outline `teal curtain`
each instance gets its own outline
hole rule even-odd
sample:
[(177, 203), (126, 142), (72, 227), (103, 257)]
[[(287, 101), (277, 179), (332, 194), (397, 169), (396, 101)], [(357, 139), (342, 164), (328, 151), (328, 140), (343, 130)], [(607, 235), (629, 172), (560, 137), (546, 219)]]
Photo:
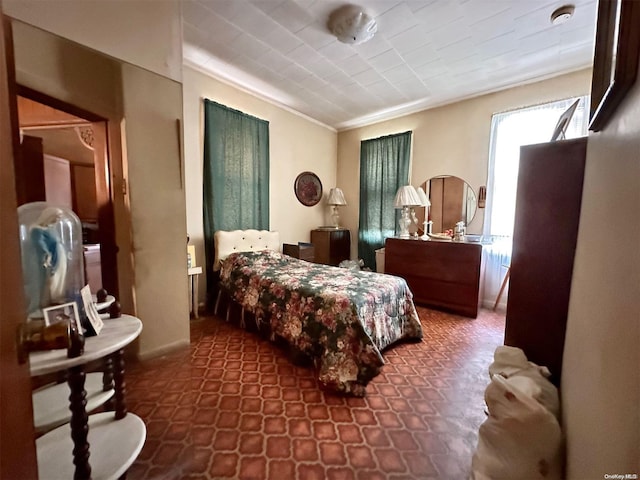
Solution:
[(360, 155), (360, 200), (359, 209), (360, 215), (358, 237), (358, 257), (364, 260), (364, 265), (375, 270), (375, 250), (384, 247), (385, 238), (395, 236), (398, 214), (394, 208), (394, 198), (399, 187), (408, 184), (410, 161), (411, 139), (412, 131), (362, 141)]
[(215, 287), (215, 279), (212, 270), (215, 255), (214, 240), (214, 232), (218, 230), (253, 229), (269, 229), (269, 123), (265, 121), (209, 100), (204, 99), (205, 120), (204, 133), (203, 215), (207, 280), (207, 291), (210, 295)]

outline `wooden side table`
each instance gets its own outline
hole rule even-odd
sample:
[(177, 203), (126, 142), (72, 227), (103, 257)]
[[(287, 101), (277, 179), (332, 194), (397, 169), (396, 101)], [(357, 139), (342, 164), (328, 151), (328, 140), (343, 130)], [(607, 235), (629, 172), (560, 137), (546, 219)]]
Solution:
[(329, 228), (322, 228), (311, 230), (311, 241), (315, 250), (315, 262), (330, 265), (337, 266), (341, 261), (350, 259), (350, 252), (351, 246), (350, 231), (347, 229)]
[(315, 262), (315, 249), (313, 245), (307, 244), (300, 244), (300, 243), (296, 245), (294, 244), (283, 244), (283, 253), (292, 257), (310, 262)]
[(202, 271), (202, 267), (192, 267), (188, 269), (189, 283), (190, 307), (190, 313), (193, 313), (194, 318), (198, 318), (198, 278)]
[[(66, 349), (32, 352), (30, 356), (30, 376), (37, 376), (66, 370), (68, 377), (68, 388), (57, 386), (44, 388), (34, 395), (35, 401), (49, 406), (68, 405), (68, 409), (55, 408), (51, 411), (44, 411), (41, 426), (63, 424), (36, 439), (38, 469), (41, 479), (121, 478), (140, 452), (146, 437), (146, 428), (140, 417), (127, 412), (125, 401), (124, 360), (123, 348), (139, 336), (142, 329), (141, 320), (128, 315), (118, 318), (105, 320), (103, 329), (98, 336), (87, 337), (83, 355), (68, 359)], [(113, 367), (113, 385), (103, 386), (104, 394), (97, 402), (106, 401), (113, 394), (115, 411), (87, 415), (88, 409), (96, 406), (93, 390), (100, 390), (99, 385), (92, 380), (86, 383), (85, 364), (100, 359), (106, 359)], [(42, 410), (35, 406), (34, 411)], [(90, 400), (87, 399), (88, 388)]]

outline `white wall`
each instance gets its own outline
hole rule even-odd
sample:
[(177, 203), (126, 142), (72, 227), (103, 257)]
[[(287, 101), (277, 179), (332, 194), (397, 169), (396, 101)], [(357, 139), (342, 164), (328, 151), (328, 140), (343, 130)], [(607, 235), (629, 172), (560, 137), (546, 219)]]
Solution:
[[(240, 90), (191, 68), (185, 68), (183, 72), (184, 106), (184, 140), (187, 219), (187, 230), (193, 243), (196, 247), (197, 265), (204, 265), (204, 255), (202, 205), (204, 122), (203, 99), (207, 98), (230, 107), (265, 120), (269, 121), (270, 165), (270, 229), (279, 231), (282, 243), (309, 242), (311, 230), (330, 221), (329, 208), (324, 202), (330, 188), (336, 186), (337, 132)], [(312, 207), (303, 206), (295, 197), (293, 186), (298, 173), (309, 170), (317, 174), (323, 185), (324, 200)], [(199, 299), (204, 302), (206, 278), (200, 284)], [(356, 198), (347, 197), (347, 201), (357, 202)]]
[(181, 39), (182, 35), (180, 2), (168, 0), (91, 1), (81, 0), (50, 1), (34, 0), (3, 0), (3, 9), (5, 14), (116, 58), (178, 81), (181, 81), (182, 61)]
[(640, 73), (635, 85), (604, 130), (589, 136), (581, 213), (565, 344), (561, 389), (564, 426), (567, 437), (568, 478), (574, 480), (607, 478), (607, 474), (640, 474), (640, 215), (637, 210), (640, 205)]

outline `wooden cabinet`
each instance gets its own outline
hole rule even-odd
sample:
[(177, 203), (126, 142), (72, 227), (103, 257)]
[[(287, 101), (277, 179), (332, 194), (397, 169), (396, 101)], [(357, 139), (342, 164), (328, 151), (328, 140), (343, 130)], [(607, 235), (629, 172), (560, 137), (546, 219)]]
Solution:
[(38, 201), (46, 201), (44, 164), (43, 159), (43, 143), (41, 138), (27, 135), (24, 135), (20, 148), (20, 155), (15, 155), (16, 183), (18, 205)]
[(350, 250), (351, 246), (350, 231), (346, 229), (334, 228), (320, 229), (315, 229), (311, 231), (311, 242), (314, 246), (315, 262), (330, 265), (337, 266), (341, 261), (350, 259)]
[(55, 156), (44, 154), (43, 159), (45, 182), (45, 197), (46, 201), (54, 205), (63, 206), (73, 210), (71, 178), (71, 169), (69, 161)]
[(71, 172), (73, 191), (73, 209), (82, 221), (97, 221), (98, 217), (96, 190), (95, 169), (93, 165), (87, 165), (73, 164)]
[(551, 380), (559, 386), (573, 266), (580, 214), (587, 138), (576, 139), (521, 147), (509, 289), (506, 315), (505, 344), (521, 348), (531, 362), (548, 367), (552, 374)]
[(103, 288), (101, 263), (100, 244), (93, 244), (91, 245), (83, 245), (85, 276), (85, 284), (89, 285), (92, 292), (94, 293)]
[(482, 248), (481, 244), (460, 242), (388, 238), (385, 243), (385, 273), (399, 276), (405, 279), (414, 296), (416, 303), (462, 315), (475, 318), (478, 310), (480, 268)]
[(283, 253), (292, 257), (310, 262), (315, 262), (315, 250), (312, 244), (299, 243), (297, 244), (283, 244)]

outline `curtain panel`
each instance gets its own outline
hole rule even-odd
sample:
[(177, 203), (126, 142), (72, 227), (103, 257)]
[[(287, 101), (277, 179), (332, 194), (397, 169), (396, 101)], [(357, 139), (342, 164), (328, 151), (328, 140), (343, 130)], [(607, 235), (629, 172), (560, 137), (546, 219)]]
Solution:
[(207, 291), (210, 297), (215, 285), (212, 269), (215, 254), (214, 233), (218, 230), (255, 229), (269, 230), (269, 123), (264, 120), (254, 117), (207, 99), (204, 99), (204, 135), (203, 214), (207, 283)]
[(399, 187), (408, 184), (409, 173), (412, 131), (362, 141), (360, 155), (360, 193), (358, 243), (358, 255), (364, 262), (365, 266), (375, 269), (375, 250), (384, 247), (385, 238), (395, 236), (398, 214), (394, 208), (394, 198)]

